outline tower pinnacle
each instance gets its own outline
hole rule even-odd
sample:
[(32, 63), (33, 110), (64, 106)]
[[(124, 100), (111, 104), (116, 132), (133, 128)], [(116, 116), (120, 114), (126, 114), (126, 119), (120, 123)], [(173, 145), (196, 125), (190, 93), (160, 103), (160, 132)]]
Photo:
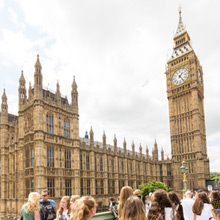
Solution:
[(175, 38), (186, 32), (186, 29), (184, 24), (183, 23), (182, 17), (181, 12), (182, 14), (181, 9), (181, 5), (179, 8), (179, 21), (175, 36), (173, 37)]
[(5, 89), (4, 89), (2, 97), (1, 112), (4, 113), (8, 113), (7, 97), (6, 94)]

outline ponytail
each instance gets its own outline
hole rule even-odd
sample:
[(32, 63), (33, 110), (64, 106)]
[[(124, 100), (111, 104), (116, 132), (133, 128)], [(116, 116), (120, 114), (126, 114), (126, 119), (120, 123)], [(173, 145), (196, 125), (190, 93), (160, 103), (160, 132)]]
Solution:
[(87, 196), (85, 196), (77, 200), (76, 201), (73, 205), (72, 214), (72, 216), (70, 220), (83, 220), (90, 215), (90, 209), (94, 207), (95, 205), (95, 201), (93, 197)]

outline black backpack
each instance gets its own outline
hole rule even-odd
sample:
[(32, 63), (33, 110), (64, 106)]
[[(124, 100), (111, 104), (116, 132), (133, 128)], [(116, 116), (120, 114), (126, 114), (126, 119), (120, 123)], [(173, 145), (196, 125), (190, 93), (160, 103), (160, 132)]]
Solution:
[(112, 204), (112, 211), (116, 220), (118, 217), (118, 204), (117, 203), (113, 201)]
[(41, 219), (44, 220), (52, 220), (56, 218), (56, 214), (54, 208), (50, 202), (50, 200), (46, 201), (48, 202), (43, 201), (39, 203), (41, 203), (40, 211)]

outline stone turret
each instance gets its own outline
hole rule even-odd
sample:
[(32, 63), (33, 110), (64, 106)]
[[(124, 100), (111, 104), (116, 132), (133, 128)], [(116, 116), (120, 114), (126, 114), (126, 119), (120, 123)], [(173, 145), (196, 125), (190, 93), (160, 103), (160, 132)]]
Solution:
[(156, 139), (155, 140), (153, 154), (154, 160), (158, 160), (158, 149)]
[(114, 146), (114, 152), (117, 153), (117, 139), (115, 134), (114, 136), (114, 140), (113, 138)]
[(31, 86), (31, 82), (29, 82), (28, 96), (28, 100), (30, 101), (32, 97), (32, 91)]
[(127, 146), (126, 148), (127, 144), (125, 138), (124, 139), (123, 145), (124, 153), (125, 155), (127, 152)]
[(39, 58), (39, 55), (37, 55), (37, 60), (35, 64), (34, 82), (34, 97), (37, 98), (42, 98), (43, 94), (43, 83), (42, 68)]
[(94, 134), (92, 129), (92, 125), (90, 131), (90, 146), (92, 146), (93, 148), (94, 144)]
[(23, 73), (23, 69), (21, 72), (21, 76), (19, 80), (19, 88), (18, 90), (19, 98), (18, 102), (19, 100), (19, 110), (21, 110), (22, 105), (24, 105), (26, 101), (26, 89), (25, 85), (26, 83)]
[(149, 159), (149, 150), (147, 145), (146, 148), (146, 158)]
[(142, 147), (141, 142), (139, 148), (140, 157), (142, 157)]
[(132, 143), (132, 154), (135, 155), (135, 145), (133, 140)]
[(161, 159), (163, 162), (164, 158), (164, 151), (162, 147), (161, 152)]
[(77, 85), (75, 79), (75, 75), (73, 78), (72, 89), (71, 93), (72, 103), (71, 102), (72, 107), (77, 114), (78, 112), (78, 96)]
[(60, 103), (61, 105), (61, 98), (60, 87), (59, 82), (57, 79), (56, 92), (56, 98), (59, 104)]
[(102, 135), (103, 143), (103, 147), (105, 151), (106, 149), (106, 138), (105, 131), (103, 131), (103, 137)]
[(5, 88), (2, 96), (1, 111), (1, 123), (8, 123), (8, 110), (7, 97), (5, 92)]

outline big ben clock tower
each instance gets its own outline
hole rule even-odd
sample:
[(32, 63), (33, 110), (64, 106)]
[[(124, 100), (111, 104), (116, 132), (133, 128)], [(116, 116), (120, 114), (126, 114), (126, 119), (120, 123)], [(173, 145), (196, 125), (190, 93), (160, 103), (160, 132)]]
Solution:
[(207, 157), (205, 122), (204, 107), (204, 92), (203, 69), (195, 52), (192, 47), (190, 40), (190, 37), (182, 21), (181, 10), (179, 12), (179, 22), (177, 30), (174, 36), (174, 47), (172, 55), (167, 64), (166, 76), (167, 80), (167, 94), (169, 106), (170, 133), (171, 137), (171, 148), (173, 165), (172, 169), (174, 178), (173, 189), (179, 191), (183, 189), (182, 176), (180, 172), (181, 161), (186, 161), (188, 170), (187, 181), (187, 189), (193, 189), (201, 187), (205, 187), (205, 180), (209, 178), (209, 161)]

